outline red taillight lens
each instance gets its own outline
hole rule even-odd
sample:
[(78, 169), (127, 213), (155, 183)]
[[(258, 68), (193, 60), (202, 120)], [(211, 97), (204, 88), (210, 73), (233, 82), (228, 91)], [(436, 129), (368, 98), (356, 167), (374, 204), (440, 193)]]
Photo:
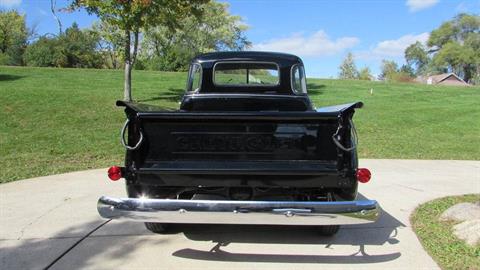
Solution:
[(122, 177), (121, 168), (117, 166), (113, 166), (108, 169), (108, 176), (110, 180), (115, 181), (119, 180)]
[(371, 173), (368, 169), (364, 168), (358, 168), (356, 174), (357, 180), (362, 183), (366, 183), (370, 181), (371, 177)]

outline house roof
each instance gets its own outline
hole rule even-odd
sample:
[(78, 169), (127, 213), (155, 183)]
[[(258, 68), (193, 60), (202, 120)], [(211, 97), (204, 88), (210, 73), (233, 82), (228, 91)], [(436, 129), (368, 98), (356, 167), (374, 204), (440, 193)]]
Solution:
[(454, 73), (446, 73), (442, 74), (434, 75), (427, 77), (427, 79), (432, 79), (433, 82), (437, 84), (447, 79), (452, 76), (457, 79), (457, 80), (466, 84), (467, 84), (465, 81)]

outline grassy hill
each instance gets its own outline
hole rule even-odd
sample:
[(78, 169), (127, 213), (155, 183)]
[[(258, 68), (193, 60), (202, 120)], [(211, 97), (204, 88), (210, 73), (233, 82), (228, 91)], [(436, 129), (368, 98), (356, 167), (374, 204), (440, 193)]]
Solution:
[[(104, 167), (114, 164), (121, 164), (124, 152), (119, 140), (119, 132), (124, 120), (123, 109), (115, 107), (114, 102), (122, 97), (123, 71), (104, 70), (0, 67), (0, 169), (0, 183), (31, 177), (84, 169)], [(360, 158), (449, 159), (480, 159), (480, 87), (441, 87), (412, 84), (395, 84), (376, 82), (308, 79), (308, 84), (311, 96), (317, 107), (362, 100), (366, 106), (355, 115), (360, 141)], [(133, 96), (138, 101), (176, 108), (185, 83), (186, 73), (136, 71), (133, 75)]]

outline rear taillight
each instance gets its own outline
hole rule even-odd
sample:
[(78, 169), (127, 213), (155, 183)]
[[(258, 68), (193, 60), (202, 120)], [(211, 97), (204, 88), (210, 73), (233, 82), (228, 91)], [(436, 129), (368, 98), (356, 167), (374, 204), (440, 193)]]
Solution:
[(122, 176), (121, 168), (117, 166), (113, 166), (108, 169), (108, 176), (110, 180), (115, 181), (119, 180)]
[(358, 168), (356, 173), (356, 177), (358, 181), (362, 183), (366, 183), (370, 181), (371, 177), (371, 173), (368, 169), (364, 168)]

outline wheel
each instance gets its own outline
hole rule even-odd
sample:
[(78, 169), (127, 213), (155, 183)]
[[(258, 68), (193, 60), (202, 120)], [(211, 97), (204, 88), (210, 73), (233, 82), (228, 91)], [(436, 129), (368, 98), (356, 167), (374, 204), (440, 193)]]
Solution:
[(159, 223), (145, 222), (145, 227), (150, 231), (156, 233), (161, 234), (169, 232), (170, 227), (169, 224)]
[(324, 226), (320, 226), (318, 230), (319, 234), (323, 236), (332, 236), (336, 234), (339, 231), (340, 225), (326, 225)]
[[(339, 230), (340, 229), (340, 225), (325, 225), (323, 226), (319, 226), (318, 231), (321, 236), (332, 236), (336, 234)], [(327, 196), (327, 201), (336, 201), (338, 200), (335, 195), (336, 194), (330, 193), (328, 193)]]
[[(149, 222), (145, 222), (145, 228), (154, 233), (161, 234), (163, 234), (171, 232), (173, 228), (172, 224), (161, 223)], [(142, 194), (149, 194), (150, 190), (148, 186), (135, 185), (131, 185), (127, 184), (126, 189), (127, 187), (127, 193), (129, 198), (138, 198), (142, 196)], [(160, 198), (169, 197), (164, 195), (165, 196), (160, 196)]]

